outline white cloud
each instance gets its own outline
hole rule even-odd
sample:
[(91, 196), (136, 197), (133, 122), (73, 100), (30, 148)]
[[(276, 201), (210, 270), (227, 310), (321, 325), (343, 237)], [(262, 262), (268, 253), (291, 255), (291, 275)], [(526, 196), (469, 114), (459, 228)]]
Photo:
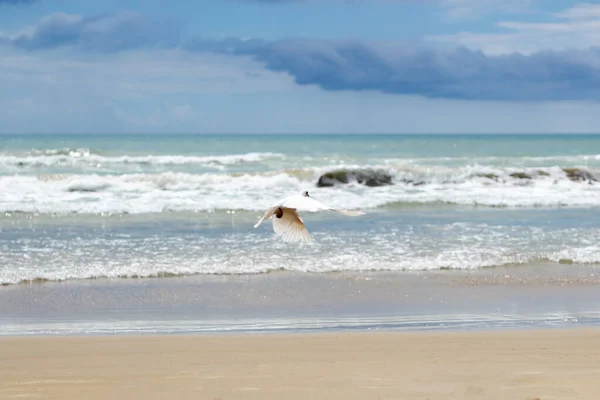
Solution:
[(560, 18), (575, 20), (584, 19), (591, 19), (600, 18), (600, 4), (586, 3), (579, 3), (574, 6), (561, 12), (555, 15)]
[(267, 71), (258, 63), (244, 57), (193, 53), (175, 49), (170, 50), (146, 52), (136, 51), (113, 55), (85, 56), (76, 57), (62, 53), (34, 53), (12, 50), (0, 51), (0, 82), (10, 83), (21, 82), (39, 86), (46, 89), (50, 86), (59, 86), (63, 88), (79, 88), (92, 95), (110, 98), (137, 98), (152, 95), (178, 94), (239, 93), (259, 91), (267, 92), (284, 90), (294, 85), (293, 80), (285, 74)]
[(507, 32), (499, 33), (488, 33), (462, 32), (455, 34), (431, 36), (426, 38), (426, 40), (449, 45), (462, 45), (468, 48), (482, 51), (488, 54), (506, 54), (515, 52), (526, 54), (546, 50), (586, 49), (591, 47), (600, 46), (600, 5), (581, 3), (552, 15), (547, 22), (525, 22), (503, 21), (497, 23), (497, 27)]
[(116, 118), (121, 121), (124, 125), (134, 129), (142, 129), (143, 131), (152, 130), (155, 128), (160, 128), (164, 123), (163, 111), (158, 107), (148, 112), (144, 111), (136, 113), (129, 112), (122, 109), (118, 105), (113, 105), (112, 109)]
[(194, 117), (194, 112), (192, 107), (188, 104), (181, 105), (171, 105), (169, 108), (169, 113), (171, 117), (178, 121), (185, 121), (190, 119)]
[[(0, 132), (214, 132), (414, 132), (594, 132), (600, 124), (600, 105), (589, 102), (524, 103), (434, 100), (421, 97), (350, 91), (330, 92), (311, 86), (297, 86), (290, 75), (266, 70), (263, 65), (246, 57), (210, 54), (179, 49), (128, 50), (118, 53), (73, 52), (70, 48), (56, 48), (30, 52), (0, 46)], [(582, 7), (578, 5), (555, 15), (546, 23), (503, 22), (498, 25), (507, 33), (491, 34), (464, 33), (432, 39), (454, 45), (459, 43), (491, 53), (532, 52), (540, 49), (583, 46), (600, 41), (596, 33), (600, 17), (582, 17)], [(469, 4), (466, 0), (452, 0), (455, 6)]]
[(68, 50), (30, 52), (0, 46), (0, 108), (1, 132), (21, 131), (60, 132), (139, 130), (148, 127), (158, 131), (183, 126), (192, 132), (200, 117), (191, 100), (223, 95), (230, 98), (256, 93), (267, 94), (285, 92), (296, 85), (288, 74), (267, 71), (258, 63), (244, 57), (193, 53), (178, 49), (169, 50), (135, 51), (99, 55), (81, 54), (76, 56)]
[(447, 15), (449, 19), (454, 20), (474, 19), (487, 14), (496, 13), (502, 13), (509, 14), (529, 12), (532, 11), (535, 0), (473, 0), (439, 0), (441, 4), (446, 10)]

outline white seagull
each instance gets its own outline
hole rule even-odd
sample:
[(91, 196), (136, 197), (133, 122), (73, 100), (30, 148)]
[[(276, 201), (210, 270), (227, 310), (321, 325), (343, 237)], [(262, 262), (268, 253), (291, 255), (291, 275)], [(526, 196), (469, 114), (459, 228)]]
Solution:
[(309, 242), (311, 238), (302, 220), (296, 211), (299, 210), (312, 212), (323, 211), (333, 211), (350, 216), (358, 216), (366, 214), (361, 211), (340, 210), (331, 208), (320, 202), (310, 197), (306, 190), (302, 194), (290, 196), (279, 201), (278, 203), (266, 210), (262, 217), (254, 226), (255, 229), (260, 226), (263, 221), (273, 216), (272, 220), (274, 232), (283, 240), (287, 242)]

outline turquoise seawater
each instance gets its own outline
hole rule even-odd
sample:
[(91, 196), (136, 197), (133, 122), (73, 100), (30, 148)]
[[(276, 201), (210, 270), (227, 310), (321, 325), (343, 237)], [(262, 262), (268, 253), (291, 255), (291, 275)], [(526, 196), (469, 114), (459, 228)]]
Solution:
[[(277, 270), (314, 272), (381, 270), (390, 271), (467, 269), (571, 263), (594, 267), (600, 264), (600, 135), (362, 135), (0, 135), (0, 284), (37, 280), (87, 279), (97, 277), (165, 276), (195, 274), (254, 274)], [(269, 224), (253, 229), (263, 210), (283, 197), (303, 191), (334, 208), (362, 209), (368, 214), (355, 218), (325, 213), (301, 214), (314, 241), (309, 245), (290, 245), (277, 240)], [(375, 171), (392, 179), (389, 185), (372, 187), (353, 181), (318, 188), (319, 177), (330, 171)]]

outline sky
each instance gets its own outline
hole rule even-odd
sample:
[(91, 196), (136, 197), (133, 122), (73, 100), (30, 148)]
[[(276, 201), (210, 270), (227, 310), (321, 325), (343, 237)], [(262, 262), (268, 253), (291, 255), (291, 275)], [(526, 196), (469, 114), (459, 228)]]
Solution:
[(0, 0), (0, 133), (476, 133), (600, 133), (600, 3), (556, 0), (199, 0), (195, 1), (133, 0)]

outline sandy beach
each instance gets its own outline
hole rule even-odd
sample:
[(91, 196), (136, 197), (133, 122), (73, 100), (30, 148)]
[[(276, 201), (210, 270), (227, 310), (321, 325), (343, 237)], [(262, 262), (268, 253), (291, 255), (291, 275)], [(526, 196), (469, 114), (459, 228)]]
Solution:
[(83, 399), (353, 399), (597, 399), (600, 374), (600, 330), (590, 329), (527, 330), (476, 332), (385, 332), (263, 335), (165, 336), (9, 337), (0, 339), (0, 398)]

